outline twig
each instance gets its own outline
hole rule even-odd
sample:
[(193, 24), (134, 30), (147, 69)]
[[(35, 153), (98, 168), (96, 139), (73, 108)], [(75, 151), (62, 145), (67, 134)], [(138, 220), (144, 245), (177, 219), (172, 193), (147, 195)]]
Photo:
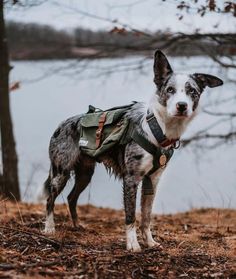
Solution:
[(203, 113), (204, 112), (210, 115), (217, 116), (223, 116), (236, 117), (236, 113), (232, 112), (224, 112), (226, 113), (216, 112), (210, 111), (206, 109), (203, 109)]
[(52, 245), (55, 249), (59, 249), (61, 247), (61, 243), (59, 241), (52, 239), (49, 238), (40, 234), (38, 234), (26, 231), (19, 229), (12, 228), (10, 227), (0, 226), (0, 229), (7, 230), (9, 230), (22, 233), (30, 236), (34, 236), (42, 239), (46, 241)]
[[(45, 270), (41, 270), (40, 269), (39, 274), (45, 276), (45, 275), (52, 276), (56, 277), (56, 276), (60, 277), (67, 278), (72, 276), (72, 278), (75, 278), (76, 275), (83, 275), (85, 274), (85, 270), (81, 270), (74, 272), (76, 271), (71, 271), (63, 272), (63, 273), (59, 271)], [(84, 278), (83, 276), (82, 278)]]
[(17, 206), (18, 212), (21, 220), (21, 224), (24, 225), (24, 223), (22, 215), (20, 209), (19, 204), (16, 198), (12, 192), (10, 192), (10, 193), (14, 199)]
[(4, 263), (0, 264), (0, 269), (5, 270), (6, 270), (21, 268), (40, 267), (38, 266), (43, 267), (47, 267), (59, 264), (62, 262), (58, 261), (54, 261), (52, 262), (39, 262), (27, 264), (22, 263), (20, 264), (6, 264)]

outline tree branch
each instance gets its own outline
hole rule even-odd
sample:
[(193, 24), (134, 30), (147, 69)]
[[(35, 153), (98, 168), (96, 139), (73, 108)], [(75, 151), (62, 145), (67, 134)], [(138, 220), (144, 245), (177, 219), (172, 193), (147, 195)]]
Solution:
[(219, 139), (223, 140), (224, 144), (227, 141), (231, 140), (236, 138), (236, 131), (235, 131), (224, 134), (207, 134), (197, 135), (193, 136), (187, 139), (181, 140), (181, 143), (184, 147), (195, 141), (195, 142), (204, 139)]
[(223, 113), (219, 112), (215, 112), (209, 111), (205, 109), (203, 109), (203, 113), (204, 112), (210, 115), (215, 116), (223, 116), (236, 117), (236, 113), (232, 112), (227, 112)]

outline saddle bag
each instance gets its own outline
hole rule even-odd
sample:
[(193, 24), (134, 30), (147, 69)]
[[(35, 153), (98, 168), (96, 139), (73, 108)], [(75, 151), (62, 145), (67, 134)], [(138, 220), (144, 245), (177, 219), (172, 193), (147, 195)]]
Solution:
[(107, 152), (117, 144), (126, 144), (130, 139), (128, 131), (130, 124), (128, 119), (124, 117), (125, 113), (135, 104), (133, 104), (121, 107), (115, 107), (111, 109), (103, 111), (90, 106), (88, 113), (84, 114), (81, 119), (80, 124), (80, 136), (79, 145), (82, 152), (91, 157), (97, 158)]

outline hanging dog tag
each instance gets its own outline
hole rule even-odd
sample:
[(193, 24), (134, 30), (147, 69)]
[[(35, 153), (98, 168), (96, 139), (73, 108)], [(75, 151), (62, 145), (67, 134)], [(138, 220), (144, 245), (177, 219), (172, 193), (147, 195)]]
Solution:
[(165, 154), (162, 154), (159, 159), (160, 166), (163, 167), (165, 166), (167, 162), (167, 158)]

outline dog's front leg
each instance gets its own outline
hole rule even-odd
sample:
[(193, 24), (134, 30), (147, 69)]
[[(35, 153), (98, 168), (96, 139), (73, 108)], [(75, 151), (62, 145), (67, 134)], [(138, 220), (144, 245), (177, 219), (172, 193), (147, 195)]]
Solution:
[(151, 177), (152, 182), (154, 190), (154, 194), (152, 195), (146, 195), (145, 196), (143, 187), (142, 186), (141, 203), (141, 230), (143, 238), (144, 244), (148, 247), (160, 246), (160, 244), (158, 243), (153, 239), (150, 227), (151, 220), (151, 216), (153, 201), (154, 200), (157, 186), (162, 170), (158, 170), (158, 171), (154, 173)]
[(137, 252), (141, 251), (141, 249), (137, 239), (135, 220), (136, 203), (136, 199), (138, 184), (139, 184), (135, 176), (129, 175), (128, 175), (124, 177), (124, 183), (123, 187), (124, 197), (125, 217), (126, 229), (126, 236), (127, 250), (135, 252)]

